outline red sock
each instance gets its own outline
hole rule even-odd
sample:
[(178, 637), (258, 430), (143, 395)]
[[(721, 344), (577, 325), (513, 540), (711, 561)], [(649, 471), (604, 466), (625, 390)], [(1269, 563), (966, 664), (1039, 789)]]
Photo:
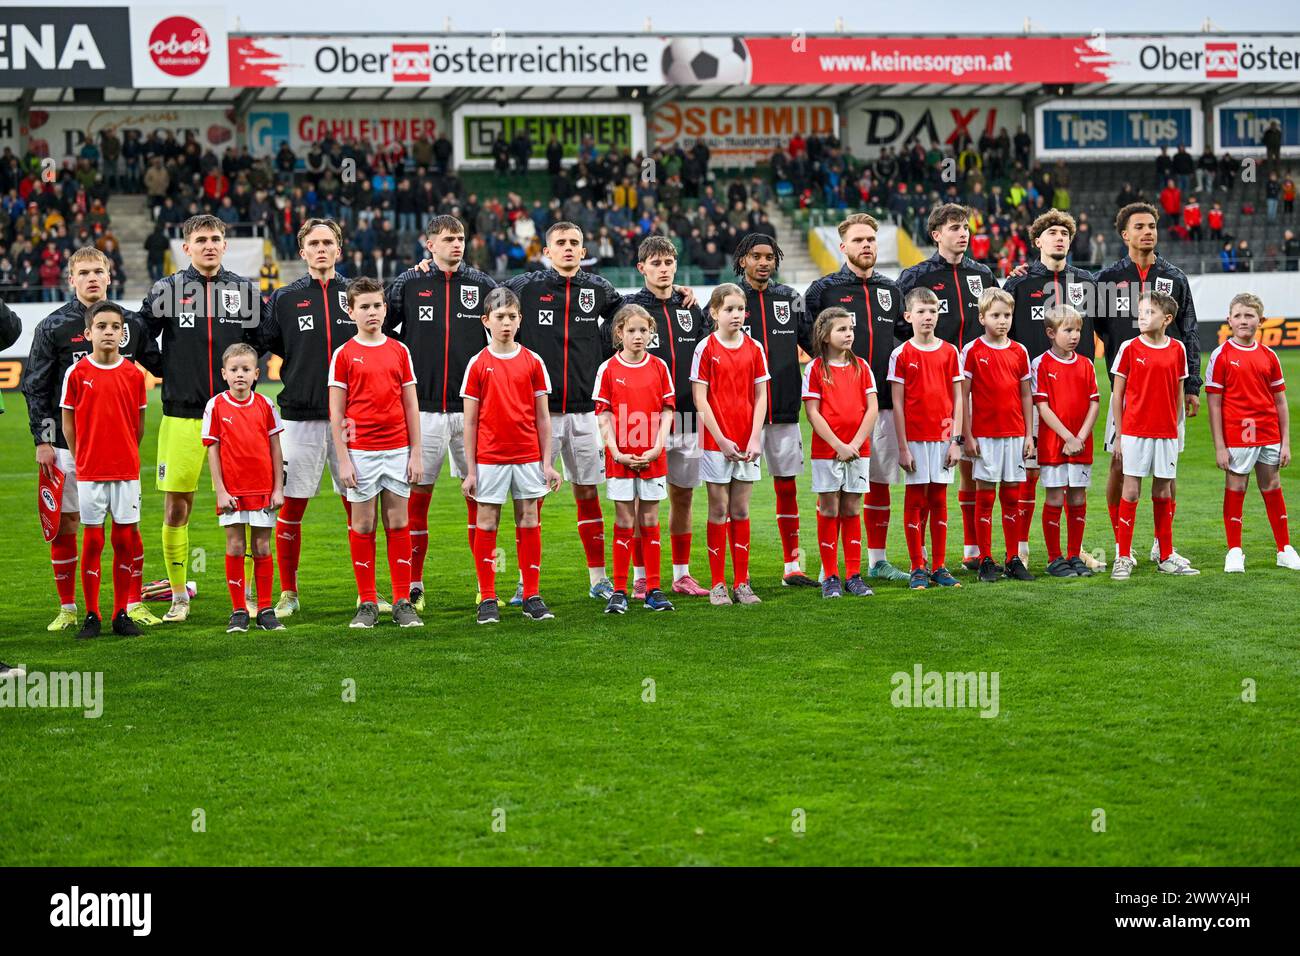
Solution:
[(846, 579), (861, 574), (862, 529), (860, 517), (856, 515), (847, 516), (843, 515), (839, 517), (840, 532), (843, 548)]
[(1029, 541), (1036, 501), (1036, 491), (1038, 483), (1038, 470), (1026, 470), (1026, 478), (1019, 486), (1019, 505), (1021, 516), (1019, 531), (1019, 539), (1017, 543)]
[(276, 550), (282, 589), (297, 592), (297, 574), (300, 560), (302, 521), (309, 499), (293, 497), (286, 497), (285, 502), (278, 515), (275, 531)]
[(921, 484), (906, 485), (904, 507), (905, 536), (912, 570), (924, 567), (925, 563), (923, 554), (924, 538), (924, 519), (928, 490), (928, 486)]
[(88, 613), (100, 615), (99, 597), (101, 580), (101, 557), (104, 546), (104, 527), (91, 527), (83, 526), (81, 568), (83, 595)]
[(467, 510), (467, 535), (469, 547), (472, 555), (474, 552), (474, 545), (476, 532), (477, 512), (477, 502), (471, 498), (465, 498)]
[(61, 605), (75, 605), (75, 596), (77, 565), (77, 538), (75, 533), (58, 534), (50, 543), (51, 555), (51, 562), (59, 600)]
[(135, 525), (124, 525), (120, 526), (115, 523), (110, 531), (110, 538), (113, 550), (113, 573), (114, 615), (126, 609), (131, 589), (131, 575), (136, 555), (130, 530)]
[(1067, 557), (1076, 558), (1080, 556), (1086, 522), (1087, 505), (1086, 501), (1077, 505), (1073, 505), (1066, 502), (1065, 511), (1068, 526), (1067, 533)]
[(127, 599), (128, 606), (142, 602), (144, 556), (143, 541), (138, 524), (127, 525), (130, 545), (132, 549), (131, 576), (130, 588)]
[(399, 529), (386, 529), (386, 550), (393, 596), (392, 602), (409, 599), (412, 564), (412, 547), (409, 526)]
[(634, 529), (620, 527), (616, 525), (614, 529), (614, 537), (612, 555), (613, 575), (612, 579), (615, 591), (626, 591), (629, 567), (632, 560), (632, 552), (634, 545)]
[(272, 555), (254, 555), (254, 576), (257, 607), (260, 611), (271, 607), (274, 583), (274, 564)]
[[(1244, 489), (1239, 491), (1225, 488), (1223, 503), (1223, 518), (1228, 549), (1241, 548), (1243, 528), (1242, 518), (1246, 493)], [(1263, 494), (1267, 506), (1267, 492)]]
[(605, 566), (604, 543), (604, 521), (599, 498), (577, 499), (577, 530), (585, 552), (588, 568), (599, 568)]
[[(976, 542), (979, 548), (979, 556), (981, 560), (991, 558), (992, 526), (992, 517), (994, 502), (997, 496), (995, 489), (976, 489), (975, 499)], [(967, 509), (963, 504), (963, 520)], [(1006, 510), (1003, 504), (1004, 526)]]
[[(481, 600), (495, 599), (497, 597), (495, 585), (495, 552), (497, 545), (497, 530), (490, 531), (476, 528), (474, 547), (475, 568)], [(519, 539), (517, 530), (516, 535), (517, 547)]]
[(751, 537), (750, 519), (738, 519), (732, 518), (728, 525), (730, 541), (733, 575), (733, 582), (735, 586), (749, 581), (749, 550)]
[[(1119, 504), (1110, 504), (1108, 501), (1108, 511), (1116, 543), (1118, 544), (1120, 535), (1119, 512), (1120, 508)], [(1122, 554), (1126, 552), (1119, 552)]]
[(799, 513), (796, 481), (793, 477), (773, 479), (776, 496), (777, 525), (782, 544), (783, 560), (787, 564), (798, 560), (799, 538)]
[[(816, 517), (818, 542), (821, 566), (824, 577), (828, 578), (839, 575), (838, 560), (838, 541), (840, 525), (840, 519), (836, 516), (827, 517), (819, 512)], [(856, 525), (856, 516), (854, 521)]]
[(1265, 505), (1267, 514), (1274, 536), (1277, 551), (1282, 551), (1289, 543), (1289, 533), (1286, 507), (1281, 486), (1273, 490), (1261, 492)]
[(645, 568), (645, 560), (643, 548), (642, 529), (638, 526), (633, 529), (634, 535), (631, 548), (632, 552), (632, 566), (635, 568)]
[(1117, 508), (1116, 520), (1117, 532), (1117, 544), (1120, 556), (1129, 556), (1131, 552), (1137, 508), (1137, 502), (1122, 498)]
[(352, 504), (346, 497), (346, 495), (341, 495), (340, 497), (347, 519), (348, 530), (351, 531)]
[(412, 487), (408, 502), (408, 524), (411, 546), (411, 562), (409, 568), (409, 580), (422, 582), (425, 561), (428, 550), (429, 537), (428, 532), (428, 515), (431, 499), (431, 493), (422, 492)]
[[(1047, 551), (1048, 563), (1061, 557), (1061, 516), (1063, 510), (1062, 506), (1045, 503), (1042, 515), (1042, 529)], [(1013, 548), (1012, 544), (1008, 541), (1008, 549)]]
[(517, 530), (517, 558), (521, 570), (525, 599), (539, 595), (540, 588), (540, 564), (542, 552), (540, 525), (531, 527), (522, 527)]
[(374, 565), (376, 554), (376, 535), (373, 531), (368, 534), (361, 534), (349, 528), (349, 539), (351, 555), (359, 596), (362, 602), (377, 603), (376, 574)]
[[(1018, 483), (1013, 484), (1003, 483), (999, 490), (1000, 494), (999, 501), (1001, 511), (1002, 525), (1007, 560), (1018, 555), (1021, 530), (1022, 529), (1021, 508), (1022, 485)], [(1059, 530), (1059, 514), (1058, 516), (1058, 532)]]
[(1173, 551), (1172, 534), (1172, 522), (1173, 518), (1172, 499), (1168, 498), (1153, 498), (1152, 502), (1156, 536), (1161, 561), (1167, 560)]
[(932, 568), (946, 567), (947, 523), (948, 512), (947, 505), (947, 484), (931, 483), (928, 487), (929, 522), (932, 552)]
[(246, 610), (245, 584), (244, 568), (245, 564), (244, 555), (232, 555), (226, 554), (225, 559), (226, 582), (232, 605), (232, 610)]
[(689, 532), (680, 534), (670, 534), (671, 562), (675, 565), (688, 566), (690, 561), (692, 534)]
[(656, 524), (652, 526), (641, 526), (640, 531), (640, 537), (633, 541), (643, 541), (641, 549), (644, 564), (639, 565), (645, 569), (647, 593), (661, 588), (661, 541), (660, 526)]
[(885, 550), (890, 518), (890, 486), (884, 483), (870, 482), (863, 514), (868, 548), (874, 550)]
[(711, 587), (715, 587), (720, 584), (725, 584), (727, 526), (726, 522), (716, 523), (709, 521), (707, 525), (707, 547), (709, 554), (709, 560), (711, 579)]
[[(977, 490), (964, 491), (959, 489), (958, 499), (962, 516), (963, 530), (963, 541), (964, 547), (971, 547), (978, 546), (978, 529), (976, 520)], [(941, 565), (932, 565), (936, 568)]]

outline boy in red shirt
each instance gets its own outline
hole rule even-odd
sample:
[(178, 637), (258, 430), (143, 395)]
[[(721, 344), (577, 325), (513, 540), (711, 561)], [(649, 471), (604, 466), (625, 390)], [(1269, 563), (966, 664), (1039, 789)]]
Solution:
[[(1093, 362), (1077, 353), (1083, 330), (1083, 316), (1071, 306), (1061, 305), (1046, 310), (1043, 327), (1052, 346), (1032, 362), (1033, 397), (1039, 413), (1038, 457), (1041, 480), (1046, 491), (1042, 525), (1048, 556), (1047, 572), (1054, 577), (1091, 577), (1094, 572), (1082, 561), (1081, 552), (1086, 516), (1086, 497), (1093, 458), (1093, 428), (1099, 412), (1099, 396)], [(1068, 550), (1062, 558), (1060, 527), (1063, 505), (1068, 527)]]
[[(979, 580), (991, 584), (1004, 576), (1023, 581), (1034, 580), (1019, 555), (1020, 491), (1026, 475), (1024, 462), (1034, 456), (1035, 444), (1032, 429), (1030, 373), (1027, 349), (1009, 338), (1016, 301), (1010, 293), (994, 288), (983, 291), (979, 301), (979, 319), (985, 333), (965, 345), (961, 355), (965, 456), (972, 461), (972, 474), (976, 482), (976, 504), (977, 542), (980, 549)], [(999, 484), (1006, 557), (1002, 568), (991, 557), (993, 503)]]
[(767, 409), (767, 391), (764, 383), (771, 379), (762, 347), (742, 330), (746, 311), (746, 295), (736, 284), (724, 283), (715, 287), (708, 306), (716, 330), (697, 345), (693, 358), (691, 376), (693, 394), (703, 434), (701, 476), (707, 485), (709, 502), (707, 537), (711, 574), (710, 604), (721, 607), (734, 603), (725, 583), (726, 550), (729, 530), (736, 602), (747, 605), (761, 603), (749, 582), (750, 504), (754, 482), (759, 479), (763, 424)]
[(673, 422), (675, 388), (667, 364), (646, 350), (656, 330), (655, 320), (641, 305), (631, 304), (622, 307), (613, 319), (612, 337), (618, 352), (598, 368), (593, 394), (606, 452), (606, 495), (615, 504), (616, 514), (613, 549), (614, 589), (605, 609), (606, 613), (625, 613), (628, 606), (627, 581), (636, 529), (640, 525), (641, 550), (646, 574), (646, 608), (655, 612), (674, 609), (660, 588), (661, 543), (658, 504), (667, 497), (667, 456), (663, 453)]
[(97, 638), (102, 630), (99, 599), (105, 517), (112, 516), (114, 609), (112, 631), (120, 636), (139, 636), (141, 631), (126, 612), (143, 569), (143, 547), (138, 525), (140, 514), (140, 467), (139, 444), (143, 436), (146, 401), (144, 373), (119, 353), (126, 326), (123, 310), (110, 300), (101, 300), (85, 311), (85, 333), (94, 351), (70, 367), (65, 375), (61, 393), (62, 425), (69, 449), (75, 459), (81, 522), (83, 526), (82, 582), (87, 614), (77, 638)]
[(1286, 507), (1281, 487), (1279, 470), (1290, 463), (1289, 416), (1284, 379), (1277, 354), (1254, 339), (1263, 316), (1263, 302), (1252, 293), (1242, 293), (1231, 299), (1228, 325), (1234, 335), (1212, 353), (1207, 369), (1206, 379), (1211, 427), (1218, 467), (1226, 472), (1223, 513), (1228, 549), (1224, 570), (1228, 573), (1244, 573), (1244, 556), (1241, 545), (1243, 504), (1252, 469), (1255, 473), (1276, 544), (1276, 565), (1300, 571), (1300, 557), (1290, 544)]
[(553, 619), (553, 615), (539, 595), (541, 548), (538, 505), (548, 492), (558, 490), (562, 479), (552, 466), (551, 419), (548, 402), (551, 384), (543, 359), (514, 340), (522, 319), (520, 300), (512, 290), (501, 285), (489, 291), (484, 301), (483, 323), (489, 335), (489, 345), (471, 359), (466, 369), (460, 394), (464, 400), (464, 443), (467, 468), (462, 487), (464, 495), (475, 502), (474, 558), (480, 598), (477, 609), (477, 624), (497, 624), (500, 618), (496, 589), (497, 535), (501, 509), (507, 498), (513, 499), (516, 528), (517, 559), (522, 578), (524, 618), (537, 621)]
[[(870, 596), (874, 593), (861, 576), (861, 511), (864, 495), (869, 489), (871, 438), (878, 414), (876, 386), (869, 364), (853, 352), (855, 318), (843, 307), (830, 307), (818, 314), (811, 336), (814, 358), (805, 371), (802, 396), (812, 431), (812, 491), (818, 495), (817, 525), (823, 577), (822, 598), (840, 598), (845, 591), (854, 596)], [(842, 586), (839, 577), (837, 541), (843, 539), (846, 577)]]
[(1178, 309), (1172, 296), (1152, 290), (1139, 297), (1138, 337), (1122, 343), (1112, 370), (1115, 380), (1113, 396), (1117, 434), (1114, 455), (1120, 459), (1123, 476), (1122, 496), (1118, 513), (1117, 558), (1112, 569), (1112, 580), (1128, 580), (1136, 564), (1130, 552), (1142, 479), (1152, 477), (1152, 503), (1159, 556), (1158, 571), (1178, 575), (1199, 575), (1186, 559), (1174, 554), (1172, 539), (1172, 482), (1176, 477), (1179, 409), (1182, 403), (1182, 381), (1189, 376), (1186, 353), (1182, 342), (1165, 334)]
[(279, 434), (284, 430), (277, 409), (267, 397), (254, 391), (258, 375), (258, 352), (245, 342), (228, 345), (222, 357), (222, 377), (229, 387), (208, 400), (202, 421), (202, 440), (208, 451), (220, 525), (226, 529), (225, 571), (233, 608), (226, 633), (246, 633), (251, 623), (245, 595), (245, 566), (246, 540), (251, 530), (258, 628), (265, 630), (284, 630), (271, 605), (274, 571), (271, 552), (271, 536), (277, 520), (276, 512), (283, 506), (283, 460)]
[[(905, 319), (913, 328), (914, 334), (891, 354), (888, 378), (893, 390), (894, 422), (898, 440), (900, 466), (906, 487), (904, 507), (905, 533), (912, 565), (909, 583), (911, 589), (926, 589), (931, 582), (942, 587), (961, 587), (946, 567), (947, 521), (947, 486), (953, 482), (953, 468), (961, 458), (962, 416), (960, 358), (954, 346), (935, 336), (940, 302), (934, 290), (918, 285), (905, 298)], [(927, 570), (924, 552), (924, 532), (927, 515), (931, 534), (933, 571)]]
[(392, 593), (392, 621), (402, 627), (423, 626), (410, 601), (411, 549), (407, 506), (411, 484), (419, 484), (422, 478), (420, 429), (413, 363), (406, 345), (382, 333), (386, 309), (383, 286), (375, 279), (363, 277), (354, 280), (347, 289), (348, 310), (357, 326), (356, 336), (334, 351), (328, 380), (331, 431), (339, 464), (339, 480), (352, 507), (349, 532), (351, 556), (359, 593), (358, 609), (349, 627), (370, 629), (378, 623), (375, 559), (376, 497), (382, 502)]

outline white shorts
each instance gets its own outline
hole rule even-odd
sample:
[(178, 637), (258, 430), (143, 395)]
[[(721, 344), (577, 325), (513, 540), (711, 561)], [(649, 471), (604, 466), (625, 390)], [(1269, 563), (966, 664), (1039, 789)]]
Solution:
[(324, 469), (328, 466), (334, 494), (342, 494), (342, 489), (338, 481), (339, 464), (331, 434), (329, 422), (324, 420), (298, 421), (282, 420), (283, 430), (280, 437), (284, 466), (284, 494), (286, 498), (312, 498), (317, 494)]
[(464, 442), (464, 412), (441, 413), (420, 411), (419, 416), (421, 434), (423, 482), (430, 485), (435, 484), (449, 451), (451, 460), (450, 469), (453, 478), (463, 479), (467, 470)]
[[(1108, 407), (1103, 446), (1104, 451), (1110, 453), (1114, 452), (1115, 428), (1113, 402), (1113, 393)], [(1180, 401), (1178, 407), (1178, 419), (1177, 434), (1178, 452), (1181, 454), (1185, 447), (1185, 416), (1186, 410), (1184, 402)]]
[(654, 478), (635, 478), (606, 477), (606, 496), (608, 500), (618, 502), (627, 502), (639, 499), (643, 501), (661, 501), (667, 499), (667, 476)]
[(1023, 455), (1024, 449), (1024, 440), (1021, 436), (980, 438), (976, 435), (980, 456), (972, 458), (972, 475), (977, 481), (992, 482), (1024, 482), (1026, 475)]
[(840, 492), (864, 495), (869, 489), (870, 458), (859, 458), (849, 462), (844, 462), (837, 459), (823, 459), (813, 458), (812, 463), (812, 476), (811, 491), (816, 494)]
[(898, 462), (898, 446), (892, 409), (880, 409), (870, 442), (869, 473), (869, 481), (881, 484), (901, 484)]
[(55, 465), (64, 473), (65, 477), (61, 506), (61, 513), (80, 513), (78, 487), (76, 477), (75, 458), (72, 452), (67, 449), (55, 447)]
[(135, 524), (140, 522), (141, 487), (139, 479), (112, 481), (77, 481), (76, 486), (80, 503), (80, 519), (82, 524), (93, 526), (102, 525), (109, 514), (115, 524)]
[(1176, 477), (1179, 442), (1178, 438), (1154, 438), (1123, 435), (1121, 439), (1122, 461), (1122, 471), (1124, 475), (1134, 477), (1154, 477), (1164, 479), (1172, 479)]
[(409, 457), (409, 447), (395, 449), (375, 451), (351, 450), (349, 454), (356, 474), (357, 487), (345, 489), (347, 500), (354, 503), (368, 501), (378, 496), (382, 489), (386, 489), (404, 498), (409, 498), (410, 486), (406, 479)]
[(479, 463), (477, 467), (477, 481), (474, 500), (480, 503), (502, 505), (510, 498), (517, 501), (544, 498), (548, 491), (543, 467), (541, 461), (515, 464), (501, 464)]
[(704, 482), (719, 484), (728, 484), (734, 480), (750, 482), (757, 482), (761, 476), (760, 460), (748, 461), (730, 461), (719, 451), (704, 450), (701, 455), (700, 474)]
[(249, 511), (238, 511), (230, 513), (223, 513), (218, 516), (219, 526), (224, 527), (243, 524), (256, 528), (275, 528), (277, 521), (277, 512), (261, 509)]
[(1053, 465), (1041, 465), (1040, 482), (1046, 488), (1089, 488), (1090, 484), (1092, 465), (1079, 463), (1064, 463)]
[(908, 441), (908, 448), (913, 457), (916, 467), (914, 472), (908, 473), (899, 468), (903, 483), (907, 485), (934, 483), (951, 484), (954, 479), (954, 469), (947, 465), (946, 457), (950, 442), (944, 441), (934, 441), (922, 442)]
[(552, 457), (562, 457), (565, 478), (572, 484), (596, 485), (605, 480), (603, 449), (595, 412), (581, 413), (552, 413), (550, 417), (552, 429)]
[(668, 463), (667, 483), (678, 487), (694, 489), (702, 483), (700, 475), (700, 443), (698, 430), (671, 432), (665, 445)]
[(769, 472), (775, 477), (795, 477), (803, 472), (803, 453), (801, 429), (798, 423), (766, 424), (762, 430), (762, 453)]
[(1228, 448), (1230, 458), (1229, 469), (1232, 473), (1240, 475), (1249, 475), (1258, 463), (1270, 466), (1279, 466), (1281, 446), (1279, 443), (1269, 445), (1245, 447)]

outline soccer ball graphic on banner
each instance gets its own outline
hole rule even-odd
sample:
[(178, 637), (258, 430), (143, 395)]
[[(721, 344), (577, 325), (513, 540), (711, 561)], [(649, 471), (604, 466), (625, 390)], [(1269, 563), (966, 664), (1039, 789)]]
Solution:
[(749, 83), (751, 76), (752, 62), (743, 41), (739, 38), (711, 37), (681, 37), (672, 39), (666, 46), (663, 54), (662, 71), (666, 82), (685, 85), (702, 84), (733, 85)]

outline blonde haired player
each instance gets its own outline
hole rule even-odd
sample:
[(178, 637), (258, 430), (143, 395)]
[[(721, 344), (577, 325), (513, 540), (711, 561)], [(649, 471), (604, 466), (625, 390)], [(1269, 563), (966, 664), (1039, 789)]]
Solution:
[(1206, 387), (1217, 466), (1226, 473), (1223, 512), (1228, 549), (1224, 569), (1226, 573), (1244, 573), (1245, 561), (1242, 549), (1242, 513), (1250, 474), (1253, 469), (1276, 544), (1276, 565), (1300, 571), (1300, 557), (1290, 543), (1286, 508), (1280, 481), (1280, 469), (1290, 464), (1289, 415), (1283, 373), (1276, 353), (1255, 339), (1264, 311), (1262, 300), (1252, 293), (1240, 293), (1230, 301), (1228, 323), (1233, 335), (1213, 352), (1206, 369)]

